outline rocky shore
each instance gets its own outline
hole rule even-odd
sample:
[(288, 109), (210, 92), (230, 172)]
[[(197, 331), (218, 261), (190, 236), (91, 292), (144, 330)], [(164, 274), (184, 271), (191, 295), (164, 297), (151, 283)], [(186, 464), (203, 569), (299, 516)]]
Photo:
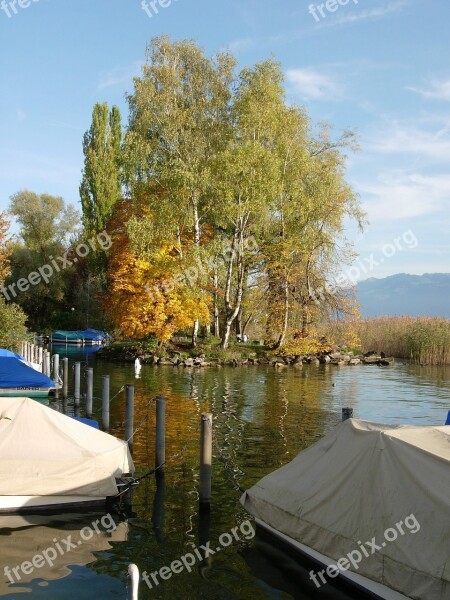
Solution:
[(100, 359), (116, 362), (134, 362), (137, 357), (145, 364), (157, 366), (166, 366), (190, 368), (200, 368), (230, 366), (237, 367), (263, 365), (269, 365), (275, 368), (282, 368), (293, 367), (300, 368), (306, 365), (313, 365), (328, 364), (338, 366), (375, 365), (380, 366), (390, 366), (394, 364), (394, 358), (386, 357), (384, 353), (372, 352), (356, 355), (339, 350), (333, 352), (307, 356), (281, 355), (275, 355), (269, 352), (251, 352), (244, 356), (237, 352), (231, 353), (234, 355), (224, 358), (208, 357), (204, 354), (192, 357), (183, 356), (183, 353), (175, 351), (169, 352), (165, 356), (160, 356), (156, 353), (144, 353), (139, 346), (117, 347), (112, 346), (102, 349), (96, 355)]

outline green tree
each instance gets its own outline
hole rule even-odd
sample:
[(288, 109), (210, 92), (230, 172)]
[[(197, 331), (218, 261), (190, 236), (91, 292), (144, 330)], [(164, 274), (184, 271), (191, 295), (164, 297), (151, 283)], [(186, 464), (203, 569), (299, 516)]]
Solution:
[(110, 112), (107, 103), (100, 104), (96, 103), (92, 115), (92, 123), (90, 129), (85, 133), (83, 141), (84, 163), (80, 193), (85, 237), (88, 238), (105, 230), (106, 224), (112, 213), (113, 207), (122, 196), (121, 181), (121, 151), (122, 133), (120, 110), (114, 105)]
[[(125, 142), (126, 180), (134, 202), (148, 206), (153, 214), (147, 221), (131, 219), (129, 231), (132, 244), (143, 252), (143, 241), (148, 240), (150, 247), (159, 247), (164, 244), (172, 248), (180, 263), (190, 265), (206, 251), (205, 243), (212, 234), (205, 217), (206, 209), (213, 200), (210, 195), (210, 162), (226, 144), (230, 132), (229, 107), (234, 60), (229, 54), (221, 54), (210, 60), (196, 44), (190, 41), (173, 42), (166, 36), (154, 39), (147, 49), (147, 61), (143, 68), (142, 77), (135, 79), (135, 91), (129, 96), (130, 112), (130, 123)], [(199, 324), (196, 320), (193, 329), (193, 343), (195, 344)]]
[[(39, 195), (29, 191), (22, 191), (11, 196), (10, 211), (20, 225), (20, 234), (12, 244), (10, 261), (11, 265), (10, 273), (5, 283), (8, 291), (7, 299), (16, 302), (22, 307), (28, 316), (30, 329), (41, 330), (62, 326), (62, 318), (71, 312), (67, 300), (70, 289), (70, 275), (73, 268), (70, 264), (69, 256), (72, 245), (77, 241), (79, 232), (79, 216), (73, 206), (65, 204), (62, 198), (45, 194)], [(34, 278), (35, 285), (31, 284), (22, 292), (19, 287), (19, 281), (28, 279), (31, 273), (38, 274), (43, 267), (47, 277)]]

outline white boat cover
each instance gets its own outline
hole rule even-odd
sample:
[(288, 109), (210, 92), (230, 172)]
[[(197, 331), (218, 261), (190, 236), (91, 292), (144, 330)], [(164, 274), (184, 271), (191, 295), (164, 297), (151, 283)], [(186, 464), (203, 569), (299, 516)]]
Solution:
[(0, 496), (47, 496), (62, 495), (96, 497), (112, 496), (117, 493), (115, 478), (134, 471), (134, 467), (126, 442), (79, 422), (37, 402), (28, 398), (10, 398), (0, 397)]
[[(275, 529), (336, 561), (359, 549), (362, 559), (358, 564), (354, 553), (356, 569), (350, 563), (350, 570), (387, 586), (411, 598), (421, 600), (448, 600), (450, 596), (450, 427), (399, 426), (383, 425), (351, 419), (343, 423), (315, 444), (302, 452), (290, 463), (265, 477), (243, 495), (241, 501), (250, 513)], [(369, 557), (364, 556), (359, 544), (364, 544)], [(380, 549), (365, 544), (374, 540)], [(403, 527), (395, 526), (402, 521)]]

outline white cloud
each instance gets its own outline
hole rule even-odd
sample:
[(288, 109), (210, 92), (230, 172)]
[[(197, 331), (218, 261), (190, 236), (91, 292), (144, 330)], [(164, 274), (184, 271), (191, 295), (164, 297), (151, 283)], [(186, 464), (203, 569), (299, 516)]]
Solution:
[(393, 121), (388, 123), (387, 127), (380, 131), (370, 140), (364, 145), (365, 149), (381, 153), (404, 154), (416, 154), (421, 157), (429, 158), (439, 162), (450, 162), (450, 123), (446, 122), (441, 123), (441, 127), (435, 125), (433, 130), (428, 130), (415, 125), (398, 123), (398, 121)]
[(311, 68), (299, 69), (289, 69), (286, 74), (286, 79), (288, 83), (292, 88), (293, 92), (303, 99), (332, 99), (341, 93), (338, 84), (330, 77)]
[(409, 90), (419, 94), (423, 97), (429, 99), (434, 99), (441, 100), (450, 101), (450, 79), (439, 81), (435, 80), (431, 81), (429, 89), (421, 89), (413, 87), (408, 87)]
[(121, 85), (125, 83), (130, 83), (135, 76), (139, 75), (142, 64), (142, 61), (135, 61), (133, 64), (125, 66), (116, 67), (100, 73), (100, 79), (98, 85), (98, 90), (102, 90), (106, 88)]
[(367, 211), (369, 220), (372, 224), (376, 222), (388, 222), (399, 219), (409, 219), (439, 212), (447, 206), (450, 198), (450, 175), (443, 174), (431, 176), (426, 176), (416, 173), (409, 174), (401, 172), (397, 173), (387, 173), (380, 175), (377, 183), (359, 186), (360, 195), (364, 198), (370, 197), (363, 201), (363, 208)]
[(335, 24), (353, 23), (365, 20), (377, 19), (395, 13), (400, 12), (406, 4), (405, 0), (404, 1), (392, 2), (383, 7), (364, 10), (358, 13), (352, 13), (343, 15), (336, 19)]

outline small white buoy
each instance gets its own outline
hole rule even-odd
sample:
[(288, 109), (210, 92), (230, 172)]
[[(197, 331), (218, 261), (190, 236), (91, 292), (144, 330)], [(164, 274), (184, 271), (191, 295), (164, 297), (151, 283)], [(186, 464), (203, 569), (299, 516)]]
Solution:
[(135, 372), (138, 373), (141, 371), (142, 366), (139, 358), (136, 358), (134, 366), (135, 366)]
[(132, 593), (131, 600), (138, 600), (138, 596), (139, 586), (140, 577), (139, 570), (136, 564), (130, 563), (128, 569), (128, 573), (131, 578), (131, 589)]

